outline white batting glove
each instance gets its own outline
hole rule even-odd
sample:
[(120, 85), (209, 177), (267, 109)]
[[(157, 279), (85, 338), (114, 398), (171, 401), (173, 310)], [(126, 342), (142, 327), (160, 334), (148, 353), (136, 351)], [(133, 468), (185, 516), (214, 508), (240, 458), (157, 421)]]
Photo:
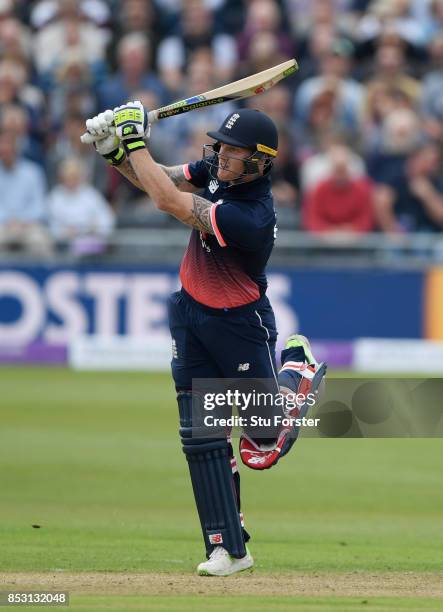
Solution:
[(116, 130), (116, 135), (122, 143), (128, 155), (137, 150), (145, 148), (145, 140), (149, 139), (150, 131), (150, 125), (148, 122), (148, 114), (140, 101), (133, 101), (114, 109), (114, 115), (113, 119)]
[(114, 114), (112, 110), (107, 110), (86, 121), (86, 129), (93, 139), (93, 143), (98, 153), (104, 157), (111, 165), (117, 166), (124, 161), (126, 156), (124, 150), (120, 145), (120, 140), (116, 134), (116, 129), (113, 124)]

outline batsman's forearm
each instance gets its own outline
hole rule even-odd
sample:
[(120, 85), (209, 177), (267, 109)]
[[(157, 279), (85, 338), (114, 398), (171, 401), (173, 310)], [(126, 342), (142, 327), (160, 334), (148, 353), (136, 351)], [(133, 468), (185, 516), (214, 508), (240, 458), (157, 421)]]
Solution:
[(127, 179), (136, 187), (143, 191), (147, 191), (145, 189), (139, 180), (131, 164), (128, 159), (125, 159), (120, 165), (115, 167), (120, 173), (123, 176)]
[(174, 203), (180, 193), (177, 188), (161, 167), (153, 159), (148, 150), (145, 149), (133, 152), (130, 157), (130, 164), (135, 174), (143, 189), (148, 193), (158, 209), (173, 214)]

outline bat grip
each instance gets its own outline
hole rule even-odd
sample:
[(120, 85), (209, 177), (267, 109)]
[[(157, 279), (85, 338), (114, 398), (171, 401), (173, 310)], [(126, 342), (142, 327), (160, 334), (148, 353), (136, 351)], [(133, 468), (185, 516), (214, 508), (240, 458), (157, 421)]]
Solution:
[(158, 121), (158, 115), (159, 111), (157, 110), (153, 110), (148, 112), (148, 123), (152, 125)]

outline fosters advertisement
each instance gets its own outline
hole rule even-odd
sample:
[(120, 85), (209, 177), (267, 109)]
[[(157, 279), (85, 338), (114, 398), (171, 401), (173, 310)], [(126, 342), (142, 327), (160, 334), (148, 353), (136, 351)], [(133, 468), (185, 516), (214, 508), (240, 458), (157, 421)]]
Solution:
[[(26, 345), (38, 341), (51, 345), (66, 345), (72, 338), (85, 335), (114, 336), (131, 336), (150, 339), (168, 336), (166, 302), (168, 295), (179, 287), (176, 269), (147, 267), (38, 267), (0, 267), (0, 344), (3, 348)], [(427, 274), (416, 271), (396, 272), (366, 269), (273, 269), (269, 271), (269, 296), (275, 309), (280, 338), (298, 330), (315, 340), (347, 341), (362, 337), (391, 338), (443, 338), (443, 270), (432, 270)]]

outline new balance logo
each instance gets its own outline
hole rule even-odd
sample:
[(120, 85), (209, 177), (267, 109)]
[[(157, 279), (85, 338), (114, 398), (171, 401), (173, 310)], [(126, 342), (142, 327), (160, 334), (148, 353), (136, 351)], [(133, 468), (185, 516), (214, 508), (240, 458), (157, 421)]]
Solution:
[(225, 128), (228, 129), (232, 129), (233, 126), (240, 116), (238, 113), (234, 113), (228, 120), (225, 125)]
[(253, 456), (249, 458), (248, 462), (251, 464), (260, 464), (265, 462), (266, 458), (267, 457), (259, 456)]
[(219, 187), (218, 181), (216, 180), (211, 180), (208, 187), (212, 195)]
[(250, 367), (250, 363), (240, 363), (238, 366), (238, 371), (248, 371)]
[(221, 533), (216, 533), (218, 534), (209, 534), (209, 540), (210, 544), (214, 545), (218, 545), (223, 543), (223, 538)]

